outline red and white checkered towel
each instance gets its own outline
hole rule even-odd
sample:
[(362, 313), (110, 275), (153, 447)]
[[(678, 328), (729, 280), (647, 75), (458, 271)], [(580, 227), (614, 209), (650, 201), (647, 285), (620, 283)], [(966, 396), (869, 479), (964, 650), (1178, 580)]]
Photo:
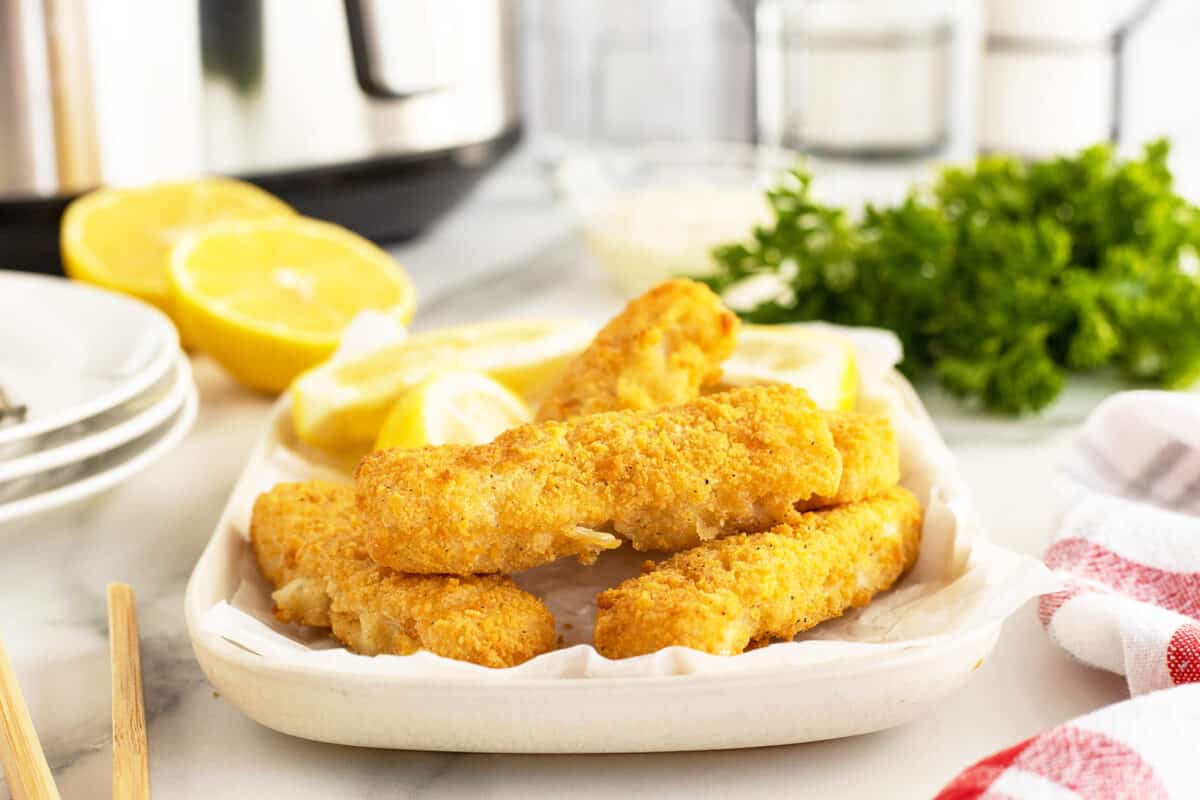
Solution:
[(969, 767), (940, 792), (936, 800), (1171, 800), (1191, 800), (1200, 796), (1200, 683), (1153, 693), (1101, 709), (1008, 748)]
[(1067, 508), (1044, 559), (1068, 588), (1040, 598), (1038, 613), (1051, 638), (1083, 663), (1125, 675), (1135, 699), (1094, 712), (994, 755), (963, 772), (939, 795), (939, 800), (966, 798), (1200, 798), (1200, 396), (1155, 392), (1128, 392), (1111, 397), (1093, 412), (1064, 468)]

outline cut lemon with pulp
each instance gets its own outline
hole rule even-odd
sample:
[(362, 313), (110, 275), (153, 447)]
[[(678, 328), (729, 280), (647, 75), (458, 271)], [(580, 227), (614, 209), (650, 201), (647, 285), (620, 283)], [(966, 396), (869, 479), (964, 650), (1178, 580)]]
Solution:
[(414, 290), (406, 273), (389, 254), (356, 234), (333, 224), (300, 217), (214, 223), (188, 236), (171, 251), (168, 273), (177, 319), (185, 336), (249, 387), (272, 392), (284, 390), (295, 376), (332, 354), (345, 327), (358, 312), (373, 308), (406, 322), (413, 315)]
[(380, 431), (391, 408), (407, 390), (442, 370), (465, 370), (487, 374), (528, 400), (535, 397), (561, 372), (567, 361), (588, 345), (595, 330), (585, 323), (556, 321), (495, 321), (454, 327), (411, 335), (407, 339), (355, 358), (327, 362), (301, 375), (291, 387), (293, 422), (298, 437), (307, 444), (331, 450), (368, 449)]
[(387, 417), (375, 443), (375, 449), (420, 447), (427, 445), (457, 444), (470, 445), (487, 443), (503, 431), (530, 421), (532, 413), (521, 398), (499, 382), (480, 373), (457, 371), (449, 371), (436, 374), (403, 393)]
[(857, 398), (858, 373), (853, 345), (844, 337), (799, 325), (746, 325), (741, 328), (735, 352), (723, 366), (722, 383), (735, 386), (771, 383), (791, 384), (805, 389), (820, 408), (847, 410), (854, 408)]
[(64, 213), (59, 236), (65, 270), (70, 277), (133, 295), (150, 302), (174, 317), (167, 274), (167, 265), (170, 248), (183, 237), (202, 226), (222, 220), (293, 216), (295, 212), (279, 199), (251, 184), (229, 179), (213, 178), (129, 188), (107, 188), (91, 192), (73, 201)]

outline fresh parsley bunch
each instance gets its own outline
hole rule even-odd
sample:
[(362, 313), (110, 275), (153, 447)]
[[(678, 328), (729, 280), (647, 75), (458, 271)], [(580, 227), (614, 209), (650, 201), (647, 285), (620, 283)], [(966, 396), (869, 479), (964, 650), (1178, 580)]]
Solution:
[(1076, 155), (1030, 164), (1008, 157), (984, 157), (972, 168), (947, 168), (927, 191), (913, 190), (902, 203), (889, 207), (868, 206), (860, 219), (851, 220), (843, 210), (820, 205), (811, 196), (811, 176), (799, 168), (767, 194), (775, 224), (755, 229), (750, 241), (722, 246), (713, 251), (719, 268), (709, 285), (722, 292), (762, 272), (774, 275), (783, 290), (742, 314), (750, 321), (768, 323), (816, 319), (889, 328), (897, 333), (906, 348), (903, 369), (912, 376), (931, 372), (949, 391), (996, 411), (1018, 414), (1043, 408), (1059, 396), (1066, 372), (1114, 368), (1128, 380), (1176, 388), (1200, 377), (1200, 260), (1200, 211), (1174, 192), (1166, 141), (1149, 143), (1140, 159), (1119, 161), (1108, 145), (1093, 146)]

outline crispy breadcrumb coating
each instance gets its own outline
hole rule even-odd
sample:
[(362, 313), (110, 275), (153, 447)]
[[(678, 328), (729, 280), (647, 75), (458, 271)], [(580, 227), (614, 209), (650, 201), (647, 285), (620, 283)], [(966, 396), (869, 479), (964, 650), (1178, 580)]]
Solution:
[(381, 564), (406, 572), (459, 574), (520, 571), (567, 555), (586, 561), (620, 543), (601, 528), (628, 538), (637, 549), (677, 549), (733, 531), (764, 530), (794, 514), (795, 501), (836, 492), (842, 465), (824, 417), (803, 390), (785, 385), (743, 388), (656, 411), (618, 411), (522, 426), (501, 434), (490, 444), (385, 450), (366, 455), (356, 471), (359, 505), (368, 534), (368, 552)]
[(378, 566), (368, 557), (359, 526), (353, 486), (315, 481), (279, 485), (258, 497), (252, 513), (251, 540), (262, 573), (275, 585), (276, 616), (282, 621), (332, 628), (333, 635), (355, 651), (366, 655), (407, 654), (422, 650), (491, 667), (509, 667), (555, 648), (555, 621), (543, 602), (501, 576), (404, 575)]
[(659, 285), (632, 301), (600, 331), (590, 346), (573, 360), (542, 403), (537, 420), (563, 420), (578, 415), (617, 410), (644, 410), (687, 402), (698, 394), (701, 386), (716, 382), (721, 376), (720, 364), (733, 352), (739, 323), (737, 316), (724, 307), (719, 297), (703, 284), (679, 278)]
[(842, 472), (837, 491), (829, 496), (815, 496), (795, 504), (798, 510), (803, 511), (831, 507), (872, 497), (897, 484), (900, 479), (899, 448), (893, 428), (888, 418), (880, 415), (848, 411), (825, 412), (834, 443), (842, 459)]
[(775, 639), (790, 639), (798, 633), (870, 601), (874, 595), (891, 587), (916, 560), (923, 514), (914, 495), (897, 486), (872, 499), (799, 515), (795, 522), (761, 533), (741, 534), (706, 543), (647, 567), (648, 572), (600, 594), (593, 639), (599, 652), (609, 658), (631, 657), (678, 644), (714, 654), (731, 655)]

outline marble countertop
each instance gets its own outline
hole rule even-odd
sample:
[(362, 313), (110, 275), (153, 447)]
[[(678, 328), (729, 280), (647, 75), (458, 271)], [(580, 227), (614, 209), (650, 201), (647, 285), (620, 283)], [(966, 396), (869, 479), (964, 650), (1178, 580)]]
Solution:
[[(259, 726), (214, 694), (193, 657), (182, 617), (184, 586), (268, 412), (270, 400), (241, 389), (203, 356), (194, 361), (203, 404), (195, 429), (180, 447), (148, 472), (96, 500), (0, 528), (0, 606), (8, 610), (0, 625), (64, 798), (110, 796), (109, 679), (104, 586), (111, 580), (129, 581), (137, 590), (153, 783), (157, 798), (545, 797), (723, 797), (731, 795), (928, 798), (964, 765), (1055, 724), (1126, 696), (1123, 679), (1078, 665), (1048, 641), (1030, 604), (1008, 621), (994, 654), (965, 689), (923, 718), (892, 731), (830, 742), (739, 751), (645, 755), (515, 756), (363, 750), (296, 740)], [(557, 208), (536, 165), (518, 158), (501, 169), (454, 215), (424, 239), (395, 250), (412, 273), (422, 297), (419, 327), (502, 316), (579, 314), (598, 320), (615, 310), (621, 298), (601, 270), (584, 257), (564, 212)], [(1053, 520), (1053, 473), (1058, 453), (1106, 387), (1076, 386), (1049, 413), (1034, 421), (1014, 422), (973, 416), (930, 389), (925, 399), (958, 458), (994, 540), (1015, 550), (1039, 554)]]

